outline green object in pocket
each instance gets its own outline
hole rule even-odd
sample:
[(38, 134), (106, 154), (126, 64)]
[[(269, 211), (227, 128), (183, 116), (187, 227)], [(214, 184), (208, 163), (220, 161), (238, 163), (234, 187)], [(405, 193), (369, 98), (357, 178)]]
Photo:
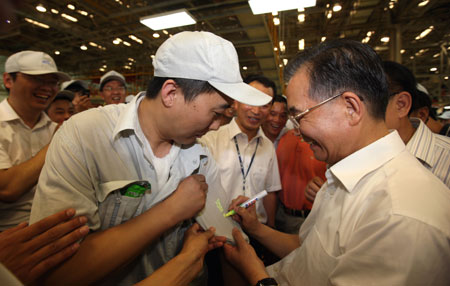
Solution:
[(120, 192), (122, 196), (126, 196), (130, 197), (137, 198), (144, 196), (145, 193), (150, 191), (151, 189), (151, 184), (147, 181), (137, 181), (126, 185), (126, 186), (120, 189)]

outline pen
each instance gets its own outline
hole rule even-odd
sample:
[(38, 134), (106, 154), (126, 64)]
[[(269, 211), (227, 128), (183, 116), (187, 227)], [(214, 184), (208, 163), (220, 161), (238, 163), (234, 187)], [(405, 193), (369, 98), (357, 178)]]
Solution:
[[(247, 208), (254, 204), (259, 200), (266, 196), (268, 194), (266, 190), (263, 190), (254, 197), (250, 199), (239, 205), (240, 207)], [(232, 210), (225, 214), (224, 213), (224, 217), (232, 216), (232, 215), (236, 214), (235, 210)]]

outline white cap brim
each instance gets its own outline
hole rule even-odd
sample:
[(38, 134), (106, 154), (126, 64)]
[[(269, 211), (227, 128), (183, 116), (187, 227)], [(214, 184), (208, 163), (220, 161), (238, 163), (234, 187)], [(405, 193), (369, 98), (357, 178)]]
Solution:
[(71, 77), (67, 74), (63, 72), (57, 72), (39, 71), (19, 71), (22, 73), (30, 75), (38, 75), (53, 74), (57, 75), (58, 78), (60, 82), (62, 82), (71, 80)]
[(212, 86), (226, 95), (235, 100), (244, 104), (255, 106), (262, 106), (268, 104), (272, 99), (272, 97), (247, 84), (243, 82), (235, 83), (221, 83), (210, 81), (208, 81)]

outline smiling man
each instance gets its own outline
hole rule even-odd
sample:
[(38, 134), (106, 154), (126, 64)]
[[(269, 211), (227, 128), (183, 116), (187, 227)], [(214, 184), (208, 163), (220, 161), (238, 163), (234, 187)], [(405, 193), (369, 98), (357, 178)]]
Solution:
[(287, 113), (287, 103), (286, 98), (280, 95), (275, 95), (272, 101), (272, 105), (268, 114), (265, 120), (262, 125), (262, 128), (266, 137), (270, 139), (273, 143), (275, 148), (276, 149), (281, 138), (287, 131), (285, 127), (288, 118)]
[[(185, 232), (192, 223), (192, 219), (204, 208), (207, 192), (221, 192), (216, 188), (208, 191), (208, 185), (220, 185), (219, 173), (209, 151), (195, 141), (207, 132), (218, 128), (221, 115), (230, 104), (232, 99), (255, 105), (266, 105), (272, 98), (242, 82), (237, 53), (232, 43), (209, 32), (181, 32), (168, 39), (159, 47), (153, 60), (154, 77), (150, 82), (146, 92), (136, 96), (129, 104), (112, 104), (102, 107), (88, 110), (73, 116), (60, 127), (49, 149), (46, 163), (39, 181), (30, 221), (34, 222), (69, 205), (88, 218), (88, 225), (92, 233), (81, 243), (79, 252), (49, 275), (47, 283), (62, 285), (87, 285), (91, 284), (118, 285), (134, 285), (160, 268), (179, 253)], [(181, 285), (177, 283), (167, 283), (163, 285)], [(200, 268), (190, 275), (195, 277)]]
[(125, 101), (127, 88), (126, 90), (126, 84), (125, 77), (121, 74), (113, 70), (103, 75), (100, 80), (100, 90), (99, 94), (105, 100), (105, 105), (112, 104), (117, 104), (126, 102)]
[[(286, 90), (291, 119), (295, 127), (309, 144), (316, 158), (329, 164), (326, 173), (327, 180), (317, 195), (311, 212), (301, 227), (298, 235), (280, 233), (258, 222), (254, 208), (237, 208), (245, 231), (284, 259), (265, 269), (251, 248), (243, 240), (240, 234), (236, 232), (237, 247), (225, 244), (225, 254), (235, 267), (244, 272), (251, 285), (307, 285), (447, 285), (450, 278), (448, 267), (450, 260), (450, 209), (450, 200), (447, 187), (407, 151), (403, 142), (397, 131), (388, 131), (384, 120), (388, 96), (388, 86), (380, 58), (370, 47), (359, 42), (347, 40), (334, 40), (304, 51), (289, 61), (285, 74), (288, 85)], [(238, 198), (232, 205), (240, 204), (246, 198)]]
[(4, 84), (9, 93), (8, 98), (2, 101), (0, 105), (0, 231), (28, 220), (36, 184), (44, 161), (48, 146), (56, 127), (56, 123), (53, 123), (44, 111), (54, 98), (58, 90), (58, 82), (71, 79), (68, 75), (58, 71), (54, 60), (48, 55), (42, 52), (32, 51), (23, 51), (10, 56), (5, 63), (5, 71), (3, 75)]

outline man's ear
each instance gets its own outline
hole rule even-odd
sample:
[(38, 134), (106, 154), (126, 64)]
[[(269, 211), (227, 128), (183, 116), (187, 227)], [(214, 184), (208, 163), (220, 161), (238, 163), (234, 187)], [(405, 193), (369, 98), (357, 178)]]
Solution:
[(5, 72), (3, 74), (3, 81), (4, 85), (6, 88), (11, 89), (13, 82), (13, 80), (10, 74)]
[(160, 91), (161, 95), (161, 100), (164, 106), (169, 107), (173, 106), (177, 98), (177, 89), (178, 87), (175, 81), (171, 79), (167, 79), (163, 84)]
[(363, 116), (366, 111), (364, 104), (360, 98), (355, 93), (351, 92), (345, 92), (341, 95), (345, 102), (346, 114), (348, 121), (351, 126), (357, 125), (362, 120)]
[(412, 99), (411, 94), (405, 91), (403, 91), (393, 96), (395, 97), (392, 99), (395, 100), (394, 104), (399, 117), (399, 118), (408, 117), (408, 115), (412, 105)]

